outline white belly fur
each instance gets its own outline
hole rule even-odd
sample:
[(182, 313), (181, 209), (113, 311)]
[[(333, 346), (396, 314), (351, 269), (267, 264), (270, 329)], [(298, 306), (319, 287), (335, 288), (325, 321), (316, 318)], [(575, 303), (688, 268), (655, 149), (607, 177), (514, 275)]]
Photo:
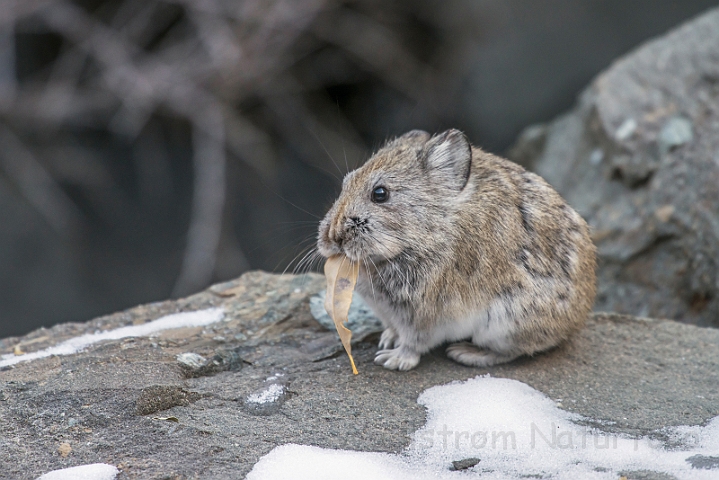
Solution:
[(480, 310), (462, 319), (442, 323), (436, 327), (432, 337), (432, 348), (446, 342), (468, 340), (480, 347), (484, 347), (499, 353), (510, 351), (512, 330), (511, 314), (513, 314), (500, 299), (496, 299), (485, 309)]

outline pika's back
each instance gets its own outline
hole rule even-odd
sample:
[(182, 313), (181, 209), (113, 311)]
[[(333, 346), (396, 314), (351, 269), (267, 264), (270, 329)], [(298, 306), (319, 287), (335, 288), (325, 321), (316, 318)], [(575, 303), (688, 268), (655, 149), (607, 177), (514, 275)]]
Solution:
[[(456, 213), (457, 228), (456, 255), (463, 259), (462, 263), (474, 266), (471, 273), (484, 277), (481, 281), (489, 296), (506, 295), (511, 291), (525, 289), (536, 290), (537, 301), (569, 303), (587, 312), (593, 303), (596, 289), (595, 280), (596, 255), (588, 225), (544, 179), (514, 163), (473, 147), (472, 152), (472, 171), (467, 187), (471, 192)], [(552, 293), (553, 299), (540, 294), (540, 290)], [(552, 288), (543, 289), (550, 284)]]

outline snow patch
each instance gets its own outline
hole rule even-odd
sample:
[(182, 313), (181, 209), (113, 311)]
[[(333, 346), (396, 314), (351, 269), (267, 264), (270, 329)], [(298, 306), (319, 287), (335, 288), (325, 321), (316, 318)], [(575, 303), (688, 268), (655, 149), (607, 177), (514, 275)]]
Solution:
[(284, 392), (284, 386), (279, 384), (271, 384), (264, 390), (260, 392), (249, 395), (246, 399), (247, 403), (261, 404), (272, 403), (276, 401), (281, 397)]
[[(419, 396), (418, 402), (428, 408), (427, 424), (415, 433), (411, 444), (401, 455), (335, 450), (291, 444), (275, 448), (258, 462), (248, 476), (247, 480), (262, 480), (288, 478), (299, 479), (449, 479), (489, 477), (495, 479), (516, 480), (529, 477), (563, 479), (617, 479), (622, 472), (641, 470), (664, 472), (680, 479), (716, 479), (719, 467), (711, 463), (719, 450), (719, 416), (705, 426), (668, 428), (663, 431), (679, 444), (670, 449), (660, 442), (646, 438), (635, 439), (606, 433), (579, 425), (579, 421), (588, 420), (576, 414), (559, 409), (555, 402), (540, 392), (519, 381), (485, 376), (428, 389)], [(481, 462), (465, 471), (449, 471), (452, 462), (477, 457)]]
[(7, 354), (0, 356), (0, 368), (23, 362), (56, 355), (69, 355), (77, 353), (91, 345), (106, 340), (115, 340), (130, 337), (138, 337), (149, 336), (164, 330), (188, 327), (203, 326), (217, 322), (224, 317), (224, 309), (214, 308), (199, 311), (178, 313), (165, 316), (145, 324), (123, 327), (103, 332), (83, 335), (69, 339), (54, 346), (38, 351), (21, 355)]
[(117, 468), (111, 465), (98, 463), (51, 471), (37, 478), (37, 480), (114, 480), (119, 472)]
[(275, 448), (258, 462), (245, 480), (275, 479), (312, 480), (368, 480), (421, 480), (438, 477), (428, 474), (424, 475), (419, 471), (412, 470), (405, 460), (399, 456), (387, 454), (325, 449), (319, 447), (290, 444)]

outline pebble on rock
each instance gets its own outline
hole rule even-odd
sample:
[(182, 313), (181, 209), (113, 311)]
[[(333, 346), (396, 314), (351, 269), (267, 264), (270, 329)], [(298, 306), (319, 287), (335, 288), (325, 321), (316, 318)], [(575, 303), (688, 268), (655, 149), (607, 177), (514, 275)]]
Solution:
[(463, 460), (453, 461), (450, 470), (454, 471), (458, 471), (467, 470), (475, 466), (480, 462), (480, 458), (468, 458)]
[(177, 362), (186, 378), (194, 378), (213, 375), (223, 371), (240, 371), (245, 363), (236, 350), (219, 350), (212, 358), (208, 359), (196, 353), (188, 352), (177, 355)]
[(637, 128), (637, 122), (632, 118), (628, 118), (623, 122), (615, 132), (615, 136), (617, 140), (622, 141), (629, 139), (633, 135)]
[(659, 137), (659, 142), (660, 150), (666, 153), (672, 149), (687, 143), (693, 139), (693, 126), (690, 120), (683, 117), (672, 117), (666, 122), (661, 131)]
[(180, 354), (176, 356), (177, 360), (181, 367), (195, 370), (201, 368), (206, 365), (207, 360), (206, 358), (198, 354), (190, 352)]
[(70, 444), (65, 442), (66, 443), (61, 443), (58, 449), (58, 453), (59, 453), (61, 457), (65, 458), (66, 457), (72, 452), (72, 448)]
[(280, 379), (281, 375), (274, 375), (266, 380), (263, 388), (255, 391), (246, 397), (244, 404), (245, 409), (248, 413), (258, 416), (265, 416), (277, 413), (287, 398), (288, 394), (286, 386)]

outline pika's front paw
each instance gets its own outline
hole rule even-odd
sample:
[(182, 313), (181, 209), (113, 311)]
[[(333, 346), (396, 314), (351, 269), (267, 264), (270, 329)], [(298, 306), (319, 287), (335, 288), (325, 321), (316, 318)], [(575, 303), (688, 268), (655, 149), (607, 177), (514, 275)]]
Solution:
[(374, 362), (375, 364), (380, 365), (388, 369), (405, 371), (414, 368), (419, 363), (420, 355), (414, 352), (401, 347), (398, 348), (378, 350)]
[(398, 346), (398, 335), (395, 330), (391, 327), (384, 329), (382, 334), (378, 345), (380, 350), (388, 350)]

